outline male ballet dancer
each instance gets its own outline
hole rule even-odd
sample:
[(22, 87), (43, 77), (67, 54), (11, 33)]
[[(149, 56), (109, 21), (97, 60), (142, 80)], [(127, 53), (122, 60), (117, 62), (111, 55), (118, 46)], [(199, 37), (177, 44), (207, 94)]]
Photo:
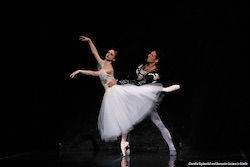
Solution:
[[(135, 73), (132, 74), (127, 77), (127, 79), (117, 80), (112, 81), (107, 85), (110, 87), (117, 84), (121, 85), (126, 84), (134, 84), (139, 86), (141, 85), (160, 82), (160, 76), (158, 72), (157, 63), (160, 61), (158, 52), (157, 50), (153, 50), (148, 54), (147, 58), (147, 62), (141, 64), (136, 68)], [(149, 116), (151, 120), (156, 126), (160, 131), (162, 136), (168, 145), (169, 149), (169, 155), (173, 156), (177, 155), (176, 149), (173, 143), (171, 135), (169, 131), (163, 123), (156, 109), (156, 107), (149, 115)], [(130, 155), (129, 142), (127, 138), (128, 138), (128, 134), (124, 132), (121, 137), (121, 141), (120, 145), (123, 156)], [(162, 89), (164, 93), (165, 92), (171, 92), (176, 90), (180, 88), (180, 86), (178, 85), (173, 85)]]

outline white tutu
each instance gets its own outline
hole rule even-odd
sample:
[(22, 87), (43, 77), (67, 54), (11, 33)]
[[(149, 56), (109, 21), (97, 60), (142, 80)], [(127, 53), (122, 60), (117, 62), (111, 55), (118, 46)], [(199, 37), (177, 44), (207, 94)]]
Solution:
[(106, 84), (115, 79), (114, 77), (106, 73), (104, 69), (99, 66), (100, 76), (100, 80), (105, 89), (105, 92), (103, 97), (101, 106), (98, 118), (98, 126), (100, 135), (102, 140), (107, 141), (111, 141), (115, 140), (123, 133), (127, 133), (132, 130), (134, 126), (141, 121), (158, 105), (161, 100), (163, 96), (162, 91), (163, 87), (161, 83), (153, 84), (147, 84), (140, 86), (130, 84), (120, 85), (115, 85), (111, 87), (106, 86), (108, 85)]
[(101, 137), (103, 141), (109, 141), (116, 140), (122, 133), (126, 133), (132, 130), (134, 126), (145, 118), (149, 113), (157, 104), (160, 98), (160, 94), (163, 88), (161, 84), (150, 84), (139, 86), (128, 84), (124, 85), (116, 85), (110, 88), (106, 88), (106, 90), (103, 97), (99, 115), (98, 120), (98, 126)]

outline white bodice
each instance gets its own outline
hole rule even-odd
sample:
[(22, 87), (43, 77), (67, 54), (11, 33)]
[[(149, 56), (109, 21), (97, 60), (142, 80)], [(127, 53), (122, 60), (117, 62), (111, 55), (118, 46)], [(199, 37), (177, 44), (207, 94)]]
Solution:
[(100, 76), (99, 74), (100, 80), (106, 91), (107, 87), (108, 89), (107, 83), (108, 83), (113, 80), (115, 80), (115, 79), (112, 75), (105, 73), (107, 72), (103, 69), (100, 69), (102, 70), (98, 70), (100, 71)]

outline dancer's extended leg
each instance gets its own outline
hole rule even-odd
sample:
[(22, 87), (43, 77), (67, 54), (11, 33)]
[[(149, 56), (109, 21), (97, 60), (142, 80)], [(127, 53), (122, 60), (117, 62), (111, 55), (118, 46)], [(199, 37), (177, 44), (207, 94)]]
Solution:
[(167, 86), (169, 87), (164, 87), (162, 91), (166, 92), (170, 92), (180, 89), (180, 85), (174, 84), (176, 85)]

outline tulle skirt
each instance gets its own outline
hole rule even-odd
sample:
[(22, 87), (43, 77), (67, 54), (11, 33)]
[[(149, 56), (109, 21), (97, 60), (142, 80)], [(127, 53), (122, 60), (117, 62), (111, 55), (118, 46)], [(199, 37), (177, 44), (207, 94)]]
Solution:
[(124, 85), (116, 85), (110, 88), (106, 89), (103, 97), (99, 115), (98, 118), (98, 126), (100, 134), (102, 140), (107, 141), (111, 141), (115, 140), (123, 133), (127, 133), (133, 129), (135, 125), (144, 119), (158, 104), (161, 100), (162, 94), (161, 92), (163, 88), (161, 84), (148, 84), (139, 86), (128, 84)]

